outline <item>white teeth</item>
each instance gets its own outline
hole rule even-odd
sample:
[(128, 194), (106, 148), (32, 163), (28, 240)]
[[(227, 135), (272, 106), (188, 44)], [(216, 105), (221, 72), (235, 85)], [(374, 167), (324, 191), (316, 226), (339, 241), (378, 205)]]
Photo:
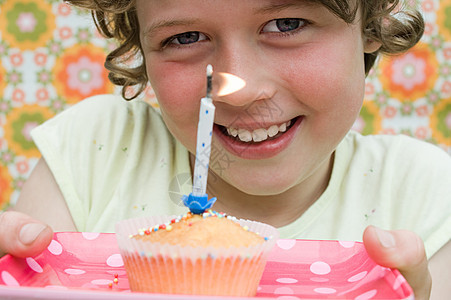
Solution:
[(279, 131), (281, 132), (285, 132), (287, 127), (287, 124), (285, 123), (281, 124), (279, 127)]
[(238, 130), (234, 128), (227, 128), (227, 130), (228, 134), (234, 137), (236, 137), (238, 134)]
[(266, 140), (269, 137), (274, 137), (280, 132), (284, 132), (288, 129), (286, 128), (291, 125), (291, 119), (290, 121), (283, 123), (279, 125), (271, 125), (268, 129), (262, 128), (256, 129), (251, 132), (251, 131), (245, 129), (227, 128), (227, 133), (234, 137), (238, 137), (241, 141), (246, 142), (252, 142), (250, 141), (259, 142)]
[(253, 141), (255, 142), (259, 142), (267, 139), (268, 138), (268, 134), (266, 129), (260, 128), (261, 129), (257, 129), (252, 132)]
[(252, 141), (252, 133), (250, 131), (243, 129), (238, 129), (238, 136), (241, 141), (248, 142)]
[(277, 125), (273, 125), (267, 130), (268, 132), (268, 136), (271, 137), (276, 136), (279, 131), (279, 127)]

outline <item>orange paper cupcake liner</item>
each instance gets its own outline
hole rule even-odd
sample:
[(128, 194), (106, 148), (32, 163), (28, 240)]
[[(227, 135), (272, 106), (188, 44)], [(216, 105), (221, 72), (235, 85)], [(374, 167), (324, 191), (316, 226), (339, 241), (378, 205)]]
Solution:
[(278, 231), (273, 227), (262, 223), (245, 220), (236, 220), (240, 225), (249, 227), (249, 231), (257, 232), (263, 237), (268, 237), (269, 239), (256, 246), (223, 248), (180, 246), (152, 242), (129, 238), (143, 228), (147, 228), (170, 221), (175, 216), (160, 216), (146, 218), (125, 220), (120, 222), (116, 225), (116, 235), (132, 291), (160, 293), (211, 295), (232, 296), (255, 296), (266, 262), (269, 253), (275, 244), (278, 237)]

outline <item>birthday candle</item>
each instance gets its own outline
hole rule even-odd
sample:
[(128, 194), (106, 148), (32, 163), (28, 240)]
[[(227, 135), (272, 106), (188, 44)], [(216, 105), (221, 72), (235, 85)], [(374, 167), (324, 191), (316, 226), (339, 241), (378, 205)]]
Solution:
[(203, 196), (206, 192), (207, 180), (211, 149), (211, 142), (214, 119), (215, 109), (211, 96), (212, 80), (212, 74), (213, 70), (211, 65), (207, 65), (207, 92), (206, 97), (201, 99), (201, 104), (200, 108), (197, 134), (196, 157), (194, 169), (193, 188), (193, 196)]

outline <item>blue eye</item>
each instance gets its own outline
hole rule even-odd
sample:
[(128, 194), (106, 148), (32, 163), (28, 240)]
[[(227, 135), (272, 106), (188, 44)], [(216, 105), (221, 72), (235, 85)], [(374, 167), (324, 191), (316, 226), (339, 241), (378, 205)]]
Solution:
[(263, 27), (262, 32), (288, 32), (296, 30), (306, 24), (305, 20), (297, 18), (285, 18), (281, 19), (276, 19), (269, 22)]
[(190, 32), (187, 32), (179, 34), (176, 35), (171, 38), (169, 42), (170, 43), (181, 45), (185, 45), (195, 43), (204, 40), (206, 40), (206, 36), (199, 32), (194, 31)]

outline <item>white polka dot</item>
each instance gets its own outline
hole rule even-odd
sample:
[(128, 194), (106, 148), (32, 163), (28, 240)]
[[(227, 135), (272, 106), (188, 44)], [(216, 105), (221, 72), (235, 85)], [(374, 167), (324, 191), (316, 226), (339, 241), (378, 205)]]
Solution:
[(290, 295), (294, 294), (294, 292), (291, 288), (287, 287), (279, 287), (275, 289), (274, 294), (286, 294)]
[(284, 284), (289, 284), (296, 283), (299, 281), (293, 278), (279, 278), (275, 280), (278, 282)]
[(122, 258), (120, 254), (114, 254), (109, 257), (108, 258), (106, 262), (108, 266), (115, 267), (122, 267), (124, 264)]
[(320, 287), (322, 288), (316, 288), (313, 290), (317, 293), (322, 294), (331, 294), (336, 293), (336, 290), (332, 288), (324, 288)]
[(53, 239), (48, 247), (49, 252), (50, 252), (55, 255), (59, 255), (61, 254), (63, 249), (62, 245), (58, 242), (54, 240)]
[(1, 276), (1, 277), (3, 281), (6, 286), (20, 286), (20, 285), (16, 279), (8, 272), (6, 271), (2, 271)]
[(362, 279), (366, 276), (368, 272), (366, 271), (364, 271), (359, 273), (355, 275), (354, 275), (347, 280), (349, 282), (354, 282), (358, 281)]
[(310, 266), (310, 271), (315, 274), (318, 275), (324, 275), (330, 273), (331, 269), (329, 265), (327, 263), (320, 261), (319, 261), (312, 263)]
[(65, 269), (64, 272), (70, 275), (78, 275), (85, 274), (86, 272), (86, 271), (79, 269), (75, 269), (67, 268), (69, 269)]
[(373, 289), (373, 290), (368, 291), (356, 297), (355, 300), (368, 300), (372, 298), (377, 294), (377, 290)]
[(38, 273), (42, 273), (43, 271), (42, 267), (41, 267), (33, 258), (29, 257), (25, 259), (29, 267), (34, 271)]
[(285, 250), (289, 250), (289, 249), (293, 248), (296, 243), (296, 240), (278, 240), (277, 243), (278, 247)]
[(301, 299), (295, 296), (280, 296), (276, 299), (279, 300), (301, 300)]
[(62, 290), (68, 290), (68, 287), (56, 285), (48, 285), (44, 287), (47, 289)]
[(95, 285), (107, 285), (113, 282), (111, 281), (113, 280), (103, 279), (95, 279), (97, 280), (92, 280), (91, 283)]
[(100, 233), (87, 232), (83, 232), (82, 235), (86, 240), (93, 240), (99, 237), (100, 235)]
[(316, 282), (328, 282), (329, 280), (328, 278), (322, 277), (311, 277), (310, 280)]
[(339, 243), (342, 247), (347, 248), (352, 248), (355, 244), (355, 242), (353, 241), (339, 241)]
[(393, 285), (393, 289), (396, 290), (404, 283), (406, 282), (405, 278), (401, 275), (397, 275), (399, 276), (395, 279), (395, 281)]

